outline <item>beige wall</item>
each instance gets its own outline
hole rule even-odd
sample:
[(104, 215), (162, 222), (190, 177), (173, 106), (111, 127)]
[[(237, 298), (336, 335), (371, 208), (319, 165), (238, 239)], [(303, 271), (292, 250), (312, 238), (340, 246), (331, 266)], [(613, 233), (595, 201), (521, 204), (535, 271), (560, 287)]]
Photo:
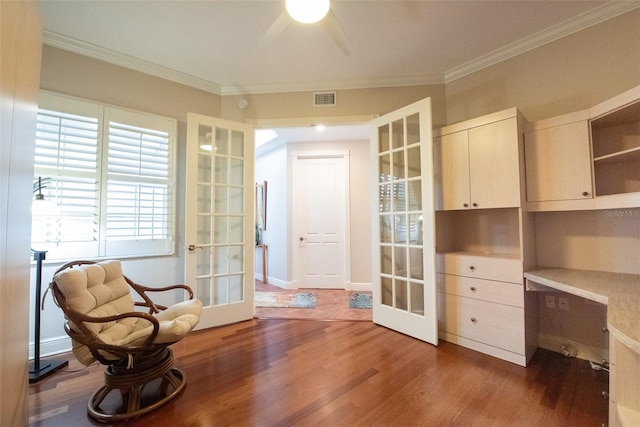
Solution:
[(36, 104), (40, 67), (42, 31), (39, 13), (35, 2), (29, 1), (14, 2), (0, 1), (0, 8), (0, 97), (1, 101), (0, 156), (0, 198), (2, 206), (0, 213), (0, 426), (24, 426), (28, 424), (28, 397), (29, 279), (32, 184), (35, 140)]
[(636, 10), (522, 54), (508, 60), (446, 84), (447, 123), (453, 123), (514, 106), (518, 108), (530, 122), (587, 108), (640, 84), (640, 10)]
[(43, 49), (42, 60), (41, 88), (52, 91), (114, 105), (172, 117), (182, 122), (186, 122), (187, 111), (212, 116), (220, 116), (220, 96), (129, 69), (45, 45)]
[[(309, 117), (331, 117), (384, 114), (427, 97), (432, 97), (433, 122), (438, 126), (445, 124), (445, 92), (444, 85), (425, 85), (421, 86), (341, 90), (336, 90), (336, 106), (330, 107), (326, 106), (318, 107), (313, 106), (313, 92), (300, 92), (244, 95), (240, 96), (225, 96), (222, 100), (222, 114), (224, 118), (239, 121), (244, 121), (248, 119), (279, 119)], [(236, 103), (243, 98), (249, 101), (249, 107), (245, 110), (239, 110)]]

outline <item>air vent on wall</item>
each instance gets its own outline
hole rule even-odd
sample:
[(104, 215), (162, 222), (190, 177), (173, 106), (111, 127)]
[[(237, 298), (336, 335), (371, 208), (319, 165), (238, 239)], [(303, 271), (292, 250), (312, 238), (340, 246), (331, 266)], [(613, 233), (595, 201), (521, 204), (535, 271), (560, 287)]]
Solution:
[(314, 106), (336, 106), (336, 92), (318, 92), (314, 94)]

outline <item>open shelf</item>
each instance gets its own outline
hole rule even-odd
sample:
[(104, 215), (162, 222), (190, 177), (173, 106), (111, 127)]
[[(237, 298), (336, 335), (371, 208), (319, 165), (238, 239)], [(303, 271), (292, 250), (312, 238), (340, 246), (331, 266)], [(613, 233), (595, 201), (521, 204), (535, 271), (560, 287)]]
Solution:
[(603, 113), (590, 121), (592, 143), (595, 190), (595, 197), (640, 192), (640, 100), (635, 100), (631, 103), (626, 96), (622, 101), (623, 105), (618, 108), (612, 108), (610, 112)]

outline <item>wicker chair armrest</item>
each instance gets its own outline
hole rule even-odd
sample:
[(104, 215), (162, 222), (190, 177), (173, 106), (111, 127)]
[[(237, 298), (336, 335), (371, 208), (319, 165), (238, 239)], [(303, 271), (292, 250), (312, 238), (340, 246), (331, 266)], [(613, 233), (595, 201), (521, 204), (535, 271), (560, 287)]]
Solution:
[(100, 317), (94, 317), (75, 312), (73, 315), (68, 317), (74, 324), (79, 325), (80, 322), (97, 323), (101, 323), (112, 322), (135, 317), (144, 319), (150, 322), (153, 326), (153, 330), (150, 336), (145, 341), (145, 345), (151, 344), (157, 336), (159, 332), (159, 321), (153, 316), (147, 313), (141, 312), (128, 312), (110, 316)]
[(188, 286), (183, 284), (179, 284), (163, 287), (155, 288), (157, 287), (150, 287), (138, 284), (135, 285), (143, 292), (160, 292), (173, 290), (178, 289), (182, 289), (186, 291), (189, 295), (189, 299), (193, 299), (193, 293), (192, 289)]

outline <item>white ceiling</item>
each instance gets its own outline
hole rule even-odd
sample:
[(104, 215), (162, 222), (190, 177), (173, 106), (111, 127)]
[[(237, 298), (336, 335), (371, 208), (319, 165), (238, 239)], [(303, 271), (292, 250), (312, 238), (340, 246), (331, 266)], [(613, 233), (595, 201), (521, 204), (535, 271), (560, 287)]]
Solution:
[(125, 66), (223, 95), (280, 91), (315, 90), (439, 83), (445, 82), (640, 6), (638, 1), (611, 2), (574, 0), (560, 1), (502, 1), (482, 0), (468, 1), (332, 0), (332, 10), (351, 46), (351, 54), (346, 54), (334, 41), (326, 27), (320, 24), (305, 25), (292, 22), (285, 16), (278, 22), (287, 24), (276, 37), (264, 36), (284, 12), (284, 0), (197, 1), (39, 0), (45, 31), (45, 43)]

